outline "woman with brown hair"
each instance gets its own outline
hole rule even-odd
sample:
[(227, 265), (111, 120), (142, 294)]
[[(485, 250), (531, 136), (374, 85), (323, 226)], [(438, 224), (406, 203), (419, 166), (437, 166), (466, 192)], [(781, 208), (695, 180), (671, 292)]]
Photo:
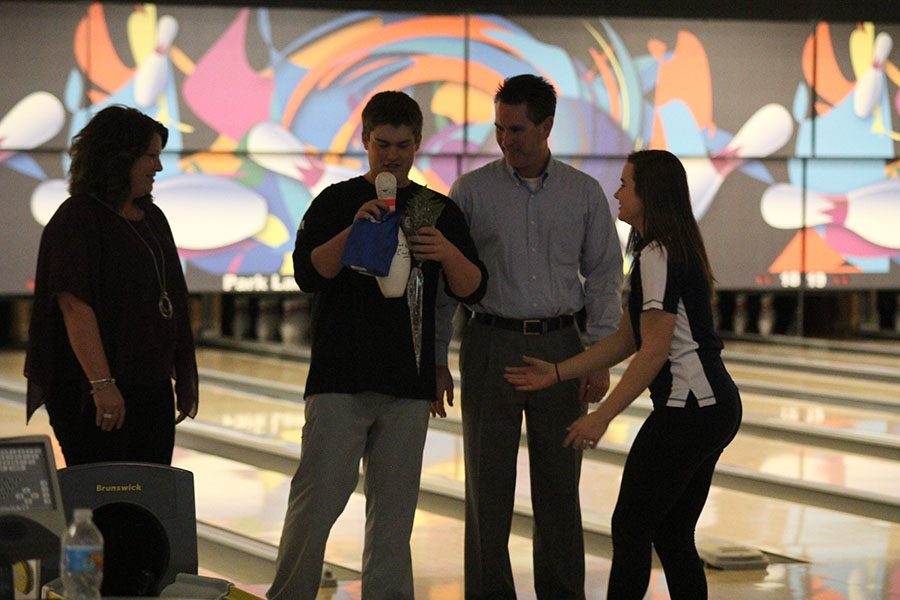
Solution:
[(694, 530), (707, 497), (716, 461), (738, 430), (741, 417), (740, 395), (721, 359), (722, 342), (714, 330), (711, 303), (713, 277), (700, 233), (692, 212), (686, 174), (681, 162), (668, 151), (646, 150), (629, 154), (615, 197), (620, 201), (619, 219), (632, 226), (627, 249), (633, 254), (628, 306), (617, 331), (573, 358), (555, 364), (524, 356), (527, 367), (507, 367), (506, 379), (524, 391), (539, 389), (602, 368), (608, 368), (634, 355), (620, 381), (596, 410), (573, 422), (563, 444), (575, 448), (594, 447), (613, 419), (648, 387), (654, 408), (634, 440), (624, 468), (619, 495), (612, 519), (613, 558), (607, 596), (610, 600), (643, 599), (650, 579), (651, 548), (655, 548), (663, 567), (672, 600), (707, 598), (706, 578), (694, 542)]
[(69, 197), (58, 209), (43, 231), (39, 250), (25, 374), (28, 379), (27, 419), (44, 403), (68, 466), (92, 462), (129, 461), (171, 464), (175, 423), (197, 413), (198, 378), (188, 312), (187, 288), (169, 223), (151, 198), (155, 174), (163, 169), (159, 158), (169, 136), (165, 126), (134, 109), (113, 105), (102, 110), (75, 136), (71, 149)]

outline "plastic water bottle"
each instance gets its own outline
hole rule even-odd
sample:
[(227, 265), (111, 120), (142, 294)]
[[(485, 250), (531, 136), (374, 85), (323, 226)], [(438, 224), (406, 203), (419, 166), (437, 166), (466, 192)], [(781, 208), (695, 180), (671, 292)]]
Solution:
[(78, 508), (73, 511), (73, 520), (62, 540), (61, 547), (61, 570), (65, 600), (98, 600), (102, 597), (100, 590), (103, 573), (103, 561), (104, 541), (101, 533), (92, 520), (92, 509)]

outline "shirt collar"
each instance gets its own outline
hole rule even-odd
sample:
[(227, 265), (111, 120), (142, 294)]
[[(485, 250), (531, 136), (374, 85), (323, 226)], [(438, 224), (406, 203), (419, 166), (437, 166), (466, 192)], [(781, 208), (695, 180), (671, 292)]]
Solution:
[[(551, 153), (548, 159), (547, 166), (544, 171), (540, 176), (542, 187), (546, 185), (547, 181), (556, 170), (556, 162)], [(524, 185), (524, 178), (515, 171), (503, 157), (503, 164), (506, 171), (509, 175), (517, 184)]]

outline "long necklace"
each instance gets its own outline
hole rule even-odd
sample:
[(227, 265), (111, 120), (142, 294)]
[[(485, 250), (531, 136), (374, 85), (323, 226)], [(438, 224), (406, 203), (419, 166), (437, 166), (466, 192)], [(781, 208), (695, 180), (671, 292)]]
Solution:
[(160, 254), (160, 261), (162, 265), (162, 269), (159, 268), (155, 254), (147, 241), (140, 234), (130, 220), (123, 216), (123, 218), (132, 230), (147, 248), (151, 256), (161, 292), (158, 304), (158, 308), (162, 317), (167, 320), (172, 319), (174, 312), (173, 305), (168, 295), (166, 284), (165, 261), (164, 253), (161, 244), (147, 221), (148, 217), (145, 214), (144, 222), (150, 235), (158, 247)]
[(154, 267), (154, 269), (160, 289), (160, 295), (158, 303), (158, 309), (162, 317), (168, 320), (172, 319), (174, 312), (173, 304), (167, 293), (165, 263), (165, 259), (163, 249), (160, 242), (153, 232), (148, 221), (148, 217), (145, 212), (143, 220), (151, 237), (152, 237), (158, 248), (160, 253), (160, 261), (162, 265), (162, 269), (159, 268), (155, 254), (147, 241), (140, 234), (129, 219), (95, 196), (91, 195), (94, 199), (107, 209), (121, 217), (145, 246), (150, 254)]

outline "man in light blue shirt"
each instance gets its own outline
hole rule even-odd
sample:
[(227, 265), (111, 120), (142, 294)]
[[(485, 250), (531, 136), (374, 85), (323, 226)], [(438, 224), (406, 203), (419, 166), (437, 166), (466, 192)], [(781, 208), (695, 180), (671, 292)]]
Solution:
[[(460, 355), (462, 408), (466, 475), (465, 598), (516, 598), (507, 546), (514, 502), (517, 457), (523, 413), (526, 417), (534, 524), (535, 591), (540, 599), (584, 598), (584, 547), (578, 491), (582, 450), (561, 447), (569, 425), (586, 412), (587, 403), (599, 401), (609, 388), (609, 371), (598, 372), (578, 382), (563, 382), (537, 393), (516, 392), (503, 378), (504, 366), (520, 364), (523, 353), (556, 363), (584, 350), (574, 316), (585, 308), (587, 338), (592, 343), (615, 331), (621, 315), (622, 257), (609, 206), (598, 182), (587, 174), (552, 158), (548, 143), (556, 105), (555, 89), (545, 80), (529, 74), (506, 79), (495, 94), (495, 130), (504, 157), (458, 178), (449, 194), (464, 212), (479, 254), (491, 275), (485, 297), (469, 309), (475, 312), (464, 328)], [(449, 310), (438, 314), (438, 330), (449, 340)], [(446, 357), (438, 357), (438, 364), (446, 364)]]

